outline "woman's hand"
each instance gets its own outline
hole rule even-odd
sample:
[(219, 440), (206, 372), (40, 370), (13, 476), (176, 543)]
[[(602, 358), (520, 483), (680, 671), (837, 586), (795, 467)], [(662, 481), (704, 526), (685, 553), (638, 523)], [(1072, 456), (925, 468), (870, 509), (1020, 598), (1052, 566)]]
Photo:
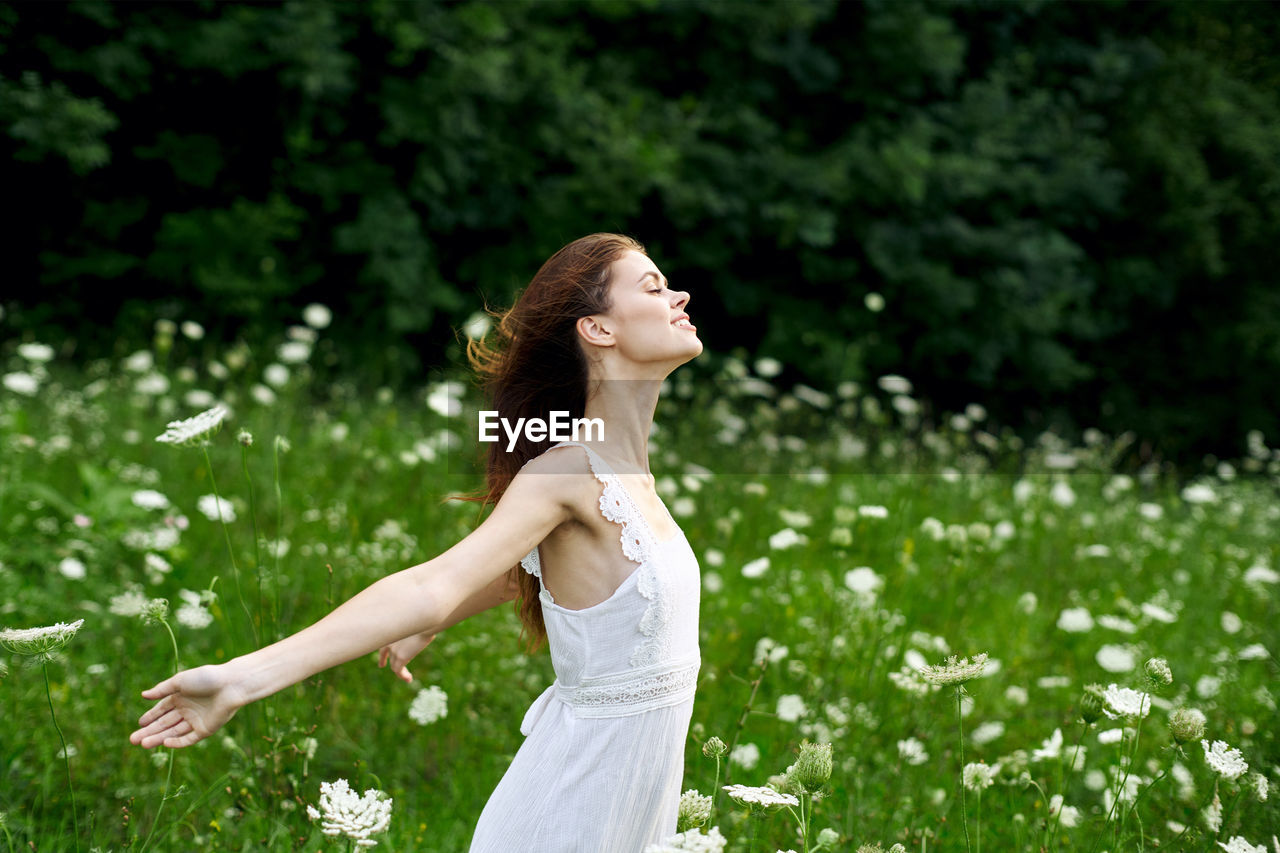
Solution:
[(405, 638), (380, 649), (378, 667), (385, 667), (389, 662), (393, 673), (407, 683), (412, 681), (412, 676), (405, 666), (435, 638), (435, 633), (420, 633)]
[(177, 748), (191, 745), (214, 733), (232, 717), (236, 711), (246, 703), (239, 687), (231, 682), (224, 665), (207, 665), (182, 671), (141, 693), (144, 698), (159, 701), (138, 719), (139, 728), (130, 735), (130, 742), (148, 748), (162, 745), (167, 748)]

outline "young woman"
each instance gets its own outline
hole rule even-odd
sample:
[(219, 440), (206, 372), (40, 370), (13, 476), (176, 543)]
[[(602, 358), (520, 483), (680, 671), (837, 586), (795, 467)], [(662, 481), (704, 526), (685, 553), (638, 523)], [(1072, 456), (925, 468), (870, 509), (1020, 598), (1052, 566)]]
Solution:
[(346, 661), (380, 650), (379, 663), (409, 682), (408, 664), (440, 630), (514, 597), (530, 647), (548, 640), (556, 680), (531, 706), (520, 728), (526, 738), (482, 812), (471, 843), (471, 853), (512, 853), (516, 851), (635, 853), (675, 832), (685, 744), (700, 661), (698, 646), (699, 568), (691, 547), (656, 493), (648, 462), (648, 438), (662, 380), (703, 350), (684, 310), (690, 294), (673, 289), (637, 241), (615, 234), (593, 234), (566, 245), (546, 262), (499, 324), (500, 349), (469, 343), (468, 357), (485, 378), (492, 409), (509, 422), (566, 410), (571, 418), (600, 419), (604, 433), (589, 442), (533, 442), (522, 432), (509, 452), (505, 438), (489, 449), (486, 500), (497, 505), (474, 532), (436, 558), (378, 580), (318, 622), (274, 644), (226, 662), (180, 672), (141, 693), (156, 704), (141, 717), (129, 740), (144, 747), (185, 747), (207, 737), (228, 721), (238, 708)]

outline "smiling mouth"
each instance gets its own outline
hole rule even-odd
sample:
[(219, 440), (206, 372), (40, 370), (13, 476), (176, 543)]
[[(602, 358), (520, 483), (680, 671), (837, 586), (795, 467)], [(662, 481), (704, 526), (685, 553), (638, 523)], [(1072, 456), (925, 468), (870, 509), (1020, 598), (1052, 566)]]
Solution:
[(678, 328), (696, 330), (696, 327), (692, 324), (686, 319), (681, 319), (672, 324), (674, 326)]

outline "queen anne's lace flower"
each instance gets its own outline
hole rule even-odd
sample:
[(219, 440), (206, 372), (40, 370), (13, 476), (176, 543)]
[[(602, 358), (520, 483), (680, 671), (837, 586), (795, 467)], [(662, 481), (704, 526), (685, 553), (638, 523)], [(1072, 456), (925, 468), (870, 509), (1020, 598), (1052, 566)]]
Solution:
[(944, 664), (926, 667), (920, 670), (921, 677), (928, 683), (939, 685), (959, 684), (981, 676), (985, 668), (988, 657), (988, 653), (981, 653), (974, 656), (971, 662), (968, 657), (960, 659), (953, 655), (947, 658)]
[(644, 853), (722, 853), (727, 843), (727, 839), (722, 835), (717, 827), (712, 827), (705, 835), (698, 829), (692, 829), (664, 839), (661, 843), (648, 845), (644, 849)]
[(1144, 718), (1149, 712), (1151, 704), (1150, 696), (1130, 688), (1122, 687), (1112, 683), (1103, 692), (1104, 703), (1103, 712), (1111, 719), (1130, 717)]
[(227, 414), (227, 409), (221, 405), (217, 405), (191, 418), (170, 422), (164, 434), (157, 437), (155, 441), (181, 446), (202, 446), (208, 444), (209, 440), (218, 430)]
[(681, 796), (678, 807), (678, 828), (684, 830), (699, 827), (706, 823), (710, 816), (713, 799), (709, 796), (704, 796), (694, 789), (690, 789)]
[(22, 629), (7, 628), (0, 632), (0, 644), (15, 654), (36, 657), (48, 657), (63, 648), (77, 632), (85, 620), (79, 619), (72, 623), (57, 623), (51, 626)]
[(421, 725), (427, 725), (447, 716), (447, 694), (439, 686), (433, 685), (419, 691), (412, 703), (409, 710), (409, 717)]
[(1217, 842), (1218, 846), (1228, 853), (1267, 853), (1265, 845), (1254, 845), (1247, 841), (1244, 837), (1238, 836), (1234, 836), (1227, 842)]
[(1202, 741), (1206, 761), (1215, 772), (1228, 781), (1234, 780), (1248, 771), (1248, 764), (1244, 761), (1240, 750), (1228, 747), (1224, 741), (1216, 740), (1211, 744), (1206, 741)]
[(1001, 766), (999, 763), (989, 766), (984, 763), (970, 763), (965, 765), (962, 772), (962, 780), (965, 787), (974, 791), (980, 791), (992, 785)]
[(783, 806), (799, 806), (799, 801), (794, 795), (784, 794), (767, 787), (753, 787), (741, 785), (722, 786), (734, 800), (746, 804), (768, 807)]
[(360, 798), (350, 789), (346, 779), (341, 778), (332, 783), (321, 782), (320, 810), (310, 805), (305, 808), (310, 819), (322, 821), (322, 830), (325, 835), (334, 836), (342, 835), (355, 841), (356, 846), (367, 847), (376, 846), (377, 842), (368, 837), (373, 834), (387, 831), (393, 800), (384, 793), (375, 789), (367, 789)]

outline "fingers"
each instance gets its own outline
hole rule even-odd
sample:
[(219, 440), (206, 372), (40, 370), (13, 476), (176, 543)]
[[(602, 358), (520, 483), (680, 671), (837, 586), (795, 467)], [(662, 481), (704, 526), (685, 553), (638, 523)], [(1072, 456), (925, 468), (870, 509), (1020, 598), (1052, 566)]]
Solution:
[(148, 699), (158, 699), (166, 696), (176, 691), (175, 677), (170, 677), (141, 693), (142, 697)]
[(204, 736), (194, 731), (190, 731), (178, 737), (169, 737), (165, 739), (163, 745), (167, 748), (179, 748), (189, 746), (203, 739)]
[(140, 716), (138, 723), (139, 727), (143, 727), (147, 726), (172, 708), (172, 696), (167, 696), (150, 709)]
[(400, 670), (396, 673), (398, 677), (407, 683), (412, 682), (412, 676), (407, 667), (401, 666)]
[(378, 662), (378, 667), (385, 667), (390, 652), (389, 647), (383, 647), (380, 651)]
[[(180, 734), (190, 730), (190, 725), (178, 710), (174, 709), (154, 719), (131, 734), (130, 741), (148, 748), (157, 744), (165, 737), (175, 733)], [(183, 731), (173, 731), (179, 728)]]

